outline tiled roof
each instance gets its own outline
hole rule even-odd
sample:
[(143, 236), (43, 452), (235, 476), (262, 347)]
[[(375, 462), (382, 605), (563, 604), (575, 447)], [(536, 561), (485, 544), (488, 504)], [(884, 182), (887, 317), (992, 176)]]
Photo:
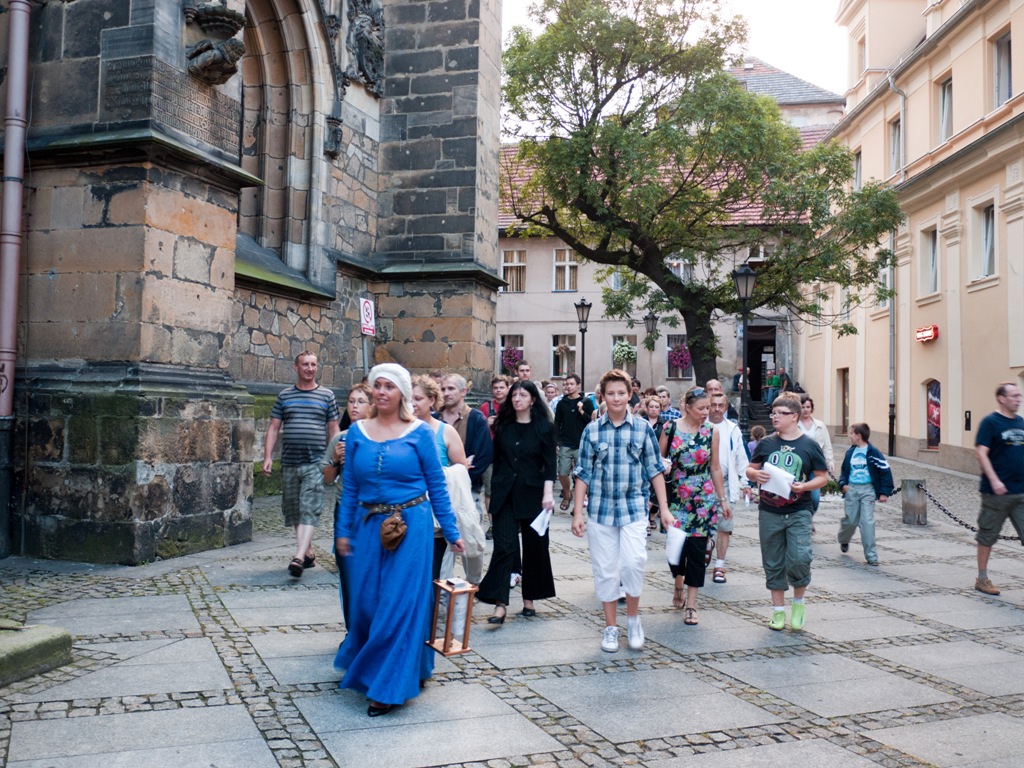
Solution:
[(746, 56), (743, 65), (729, 70), (730, 74), (745, 85), (748, 91), (761, 95), (771, 96), (782, 106), (836, 103), (841, 105), (845, 103), (844, 97), (808, 82), (774, 67), (754, 57)]
[(834, 126), (832, 125), (815, 125), (799, 127), (799, 130), (803, 144), (803, 150), (806, 151), (820, 143)]

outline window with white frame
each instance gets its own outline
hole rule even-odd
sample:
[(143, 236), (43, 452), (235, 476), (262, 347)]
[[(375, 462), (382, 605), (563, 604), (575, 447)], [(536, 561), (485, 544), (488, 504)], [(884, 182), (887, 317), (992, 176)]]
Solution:
[(694, 277), (694, 267), (692, 263), (678, 258), (669, 258), (666, 263), (669, 269), (681, 282), (688, 283), (693, 281)]
[(572, 249), (555, 249), (554, 256), (554, 276), (553, 291), (577, 291), (578, 256)]
[(939, 288), (939, 239), (937, 229), (932, 228), (922, 232), (922, 257), (920, 261), (920, 291), (922, 295), (929, 295), (937, 293)]
[(902, 126), (900, 118), (889, 123), (888, 129), (889, 149), (889, 169), (890, 175), (899, 172), (902, 166), (902, 157), (901, 153), (902, 141)]
[(525, 288), (526, 250), (502, 250), (502, 278), (506, 284), (500, 290), (504, 292), (523, 292)]
[(951, 77), (946, 79), (939, 84), (939, 105), (938, 124), (939, 142), (943, 143), (949, 140), (953, 133), (953, 117), (952, 113), (953, 105), (953, 81)]
[(859, 149), (854, 155), (854, 166), (853, 187), (853, 191), (858, 191), (862, 188), (863, 178), (862, 180), (863, 170), (863, 158), (862, 153)]
[(575, 369), (576, 347), (576, 334), (570, 334), (552, 335), (551, 377), (564, 377), (572, 373), (580, 373)]
[(505, 364), (505, 351), (508, 349), (517, 349), (520, 353), (520, 359), (522, 359), (522, 354), (524, 347), (524, 336), (521, 334), (509, 334), (507, 335), (500, 335), (499, 340), (499, 370), (504, 373), (509, 372)]
[[(888, 292), (892, 290), (893, 271), (891, 265), (887, 264), (879, 269), (879, 285), (882, 291)], [(890, 303), (890, 297), (886, 296), (879, 300), (877, 305), (879, 309), (889, 309)]]
[(666, 339), (666, 352), (667, 378), (676, 379), (693, 378), (692, 360), (688, 353), (686, 342), (687, 337), (683, 334), (667, 334)]
[(974, 209), (974, 214), (978, 234), (974, 239), (977, 252), (976, 264), (977, 272), (977, 279), (988, 277), (996, 274), (996, 250), (995, 246), (996, 230), (995, 203), (990, 203)]
[(637, 360), (637, 337), (634, 333), (627, 335), (612, 335), (611, 361), (612, 367), (624, 370), (634, 377), (636, 376)]
[(1012, 79), (1011, 70), (1012, 66), (1011, 33), (1007, 32), (994, 41), (993, 47), (994, 51), (994, 107), (999, 107), (1012, 97)]

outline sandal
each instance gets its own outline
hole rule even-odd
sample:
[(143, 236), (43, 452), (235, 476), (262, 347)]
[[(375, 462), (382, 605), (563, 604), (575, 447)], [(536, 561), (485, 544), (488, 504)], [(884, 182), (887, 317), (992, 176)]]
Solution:
[(570, 508), (571, 500), (569, 499), (563, 499), (560, 504), (560, 508), (563, 512)]
[(288, 571), (291, 576), (297, 578), (301, 577), (304, 569), (303, 560), (294, 557), (288, 565)]
[(716, 567), (713, 571), (713, 583), (726, 583), (725, 569)]
[(678, 587), (674, 589), (673, 600), (673, 607), (680, 609), (685, 607), (684, 588)]
[(684, 622), (685, 625), (692, 626), (698, 625), (698, 621), (696, 617), (696, 609), (687, 607), (684, 611), (685, 615)]
[(704, 564), (706, 568), (710, 564), (714, 554), (715, 546), (715, 540), (713, 536), (708, 536), (707, 539), (706, 549), (704, 555)]
[(316, 563), (315, 554), (313, 555), (304, 557), (302, 564), (304, 569), (309, 569), (315, 567)]

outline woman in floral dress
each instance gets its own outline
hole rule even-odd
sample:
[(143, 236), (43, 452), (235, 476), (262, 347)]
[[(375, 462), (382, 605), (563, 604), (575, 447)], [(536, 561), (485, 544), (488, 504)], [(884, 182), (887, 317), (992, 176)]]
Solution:
[(723, 477), (718, 457), (718, 433), (708, 419), (710, 399), (704, 388), (693, 387), (683, 396), (683, 416), (665, 425), (660, 440), (662, 455), (672, 461), (666, 479), (670, 490), (670, 512), (687, 535), (679, 565), (669, 565), (675, 580), (673, 606), (684, 609), (684, 624), (698, 625), (696, 610), (698, 589), (704, 585), (708, 557), (713, 550), (713, 538), (720, 514), (726, 521), (732, 517), (727, 497), (723, 490)]

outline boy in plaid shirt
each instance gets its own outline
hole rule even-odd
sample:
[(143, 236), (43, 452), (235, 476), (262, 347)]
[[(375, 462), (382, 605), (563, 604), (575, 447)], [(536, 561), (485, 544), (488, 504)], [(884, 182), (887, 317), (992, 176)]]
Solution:
[[(605, 652), (618, 651), (617, 603), (620, 583), (626, 592), (628, 645), (635, 651), (643, 647), (644, 637), (639, 615), (639, 602), (645, 574), (648, 505), (650, 489), (653, 485), (663, 521), (670, 525), (672, 518), (668, 508), (660, 451), (652, 428), (646, 419), (635, 418), (629, 411), (631, 377), (626, 372), (616, 369), (603, 374), (598, 387), (608, 411), (586, 427), (581, 440), (575, 474), (573, 533), (580, 538), (587, 532), (597, 596), (603, 603), (606, 625), (601, 646)], [(583, 499), (588, 495), (589, 527), (584, 516)]]

